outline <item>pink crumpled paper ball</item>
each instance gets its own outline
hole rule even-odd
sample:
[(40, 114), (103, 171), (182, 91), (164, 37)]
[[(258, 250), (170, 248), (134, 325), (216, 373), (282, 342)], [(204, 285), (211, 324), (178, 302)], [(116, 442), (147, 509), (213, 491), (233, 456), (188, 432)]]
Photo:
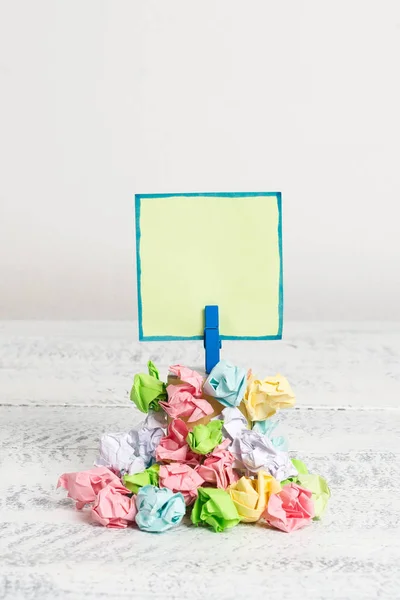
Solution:
[(192, 392), (195, 397), (201, 397), (203, 384), (203, 379), (201, 375), (197, 372), (187, 367), (177, 364), (179, 365), (173, 365), (169, 367), (169, 372), (172, 373), (182, 381), (188, 384), (193, 388)]
[(106, 467), (95, 467), (91, 469), (79, 472), (65, 473), (58, 478), (57, 488), (61, 486), (68, 491), (68, 496), (76, 501), (76, 508), (80, 510), (87, 504), (94, 502), (98, 493), (107, 486), (110, 485), (121, 491), (125, 489), (127, 494), (129, 492), (121, 483), (119, 477)]
[(188, 418), (188, 422), (193, 422), (212, 414), (214, 410), (210, 403), (206, 399), (195, 397), (196, 389), (191, 385), (186, 383), (179, 385), (168, 385), (167, 389), (168, 397), (168, 402), (159, 402), (160, 405), (171, 418), (185, 417)]
[(187, 506), (191, 505), (196, 499), (198, 495), (197, 489), (204, 483), (203, 478), (192, 468), (186, 464), (173, 463), (169, 465), (160, 465), (159, 478), (160, 487), (164, 487), (168, 488), (174, 492), (181, 492)]
[(113, 528), (125, 528), (134, 521), (137, 512), (135, 496), (129, 496), (129, 489), (122, 492), (111, 485), (101, 489), (97, 496), (91, 512), (93, 520), (106, 527)]
[(232, 467), (235, 458), (227, 448), (230, 444), (230, 440), (225, 440), (210, 453), (204, 461), (196, 470), (201, 477), (208, 483), (222, 489), (226, 489), (230, 485), (238, 481), (239, 477)]
[(186, 440), (189, 430), (185, 422), (180, 419), (175, 419), (168, 425), (168, 434), (161, 439), (156, 451), (156, 460), (160, 462), (174, 462), (190, 464), (198, 464), (200, 457), (191, 451)]
[(269, 525), (285, 532), (291, 532), (301, 528), (308, 524), (314, 516), (314, 503), (312, 499), (312, 492), (293, 483), (285, 485), (281, 492), (271, 495), (265, 513), (262, 515)]

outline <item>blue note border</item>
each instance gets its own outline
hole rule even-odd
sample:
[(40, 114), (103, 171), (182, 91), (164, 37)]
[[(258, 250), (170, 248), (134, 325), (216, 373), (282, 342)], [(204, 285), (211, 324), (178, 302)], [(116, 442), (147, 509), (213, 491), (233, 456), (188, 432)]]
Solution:
[(202, 340), (204, 336), (171, 336), (167, 335), (153, 336), (145, 336), (143, 333), (143, 312), (141, 292), (141, 273), (140, 242), (141, 236), (140, 223), (141, 199), (164, 198), (177, 196), (188, 197), (241, 197), (274, 196), (277, 198), (278, 215), (278, 238), (280, 261), (279, 292), (279, 303), (278, 307), (279, 315), (279, 325), (277, 334), (268, 336), (231, 336), (221, 335), (221, 340), (278, 340), (282, 338), (283, 324), (283, 259), (282, 236), (282, 209), (281, 192), (213, 192), (199, 193), (174, 193), (152, 194), (135, 194), (135, 214), (136, 236), (136, 257), (138, 320), (139, 324), (139, 341), (175, 341)]

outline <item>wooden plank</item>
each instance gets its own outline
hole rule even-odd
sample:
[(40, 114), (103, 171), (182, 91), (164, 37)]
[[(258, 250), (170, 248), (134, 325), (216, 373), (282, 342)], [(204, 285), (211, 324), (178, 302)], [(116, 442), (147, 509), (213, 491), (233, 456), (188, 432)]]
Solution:
[[(0, 326), (0, 403), (16, 405), (23, 404), (124, 405), (128, 398), (134, 374), (144, 369), (149, 357), (160, 367), (162, 377), (166, 377), (168, 365), (175, 363), (203, 366), (204, 354), (201, 341), (184, 343), (140, 343), (136, 341), (135, 323), (113, 322), (50, 323), (2, 322)], [(276, 342), (225, 342), (223, 348), (223, 356), (246, 367), (250, 366), (261, 375), (280, 372), (286, 375), (296, 393), (298, 406), (329, 407), (400, 407), (400, 324), (343, 324), (287, 323), (284, 340)]]
[(134, 528), (122, 531), (108, 530), (87, 523), (87, 511), (79, 514), (70, 507), (64, 506), (68, 520), (59, 512), (53, 514), (47, 510), (15, 511), (14, 518), (6, 511), (3, 524), (0, 551), (0, 597), (15, 598), (118, 597), (151, 598), (203, 598), (205, 584), (209, 595), (228, 599), (242, 593), (255, 598), (264, 597), (266, 588), (278, 598), (365, 598), (376, 597), (395, 598), (400, 580), (397, 566), (400, 558), (399, 535), (399, 506), (396, 493), (376, 491), (376, 503), (386, 509), (379, 515), (371, 502), (370, 493), (366, 488), (361, 495), (350, 492), (333, 498), (325, 519), (291, 535), (269, 529), (264, 525), (241, 525), (226, 533), (216, 535), (208, 530), (182, 525), (162, 536), (147, 534)]

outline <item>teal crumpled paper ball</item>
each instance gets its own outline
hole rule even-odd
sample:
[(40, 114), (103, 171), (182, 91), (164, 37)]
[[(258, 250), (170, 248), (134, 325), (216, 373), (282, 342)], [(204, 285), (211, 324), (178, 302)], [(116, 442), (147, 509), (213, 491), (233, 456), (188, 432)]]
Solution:
[(161, 488), (151, 485), (146, 485), (139, 489), (136, 499), (137, 514), (135, 518), (137, 524), (140, 529), (147, 532), (160, 533), (165, 531), (180, 523), (186, 511), (186, 507), (183, 495), (179, 492), (174, 494), (169, 488)]
[(281, 436), (274, 436), (272, 435), (275, 429), (279, 424), (278, 419), (270, 418), (263, 421), (258, 421), (253, 424), (253, 430), (254, 430), (269, 438), (273, 445), (276, 449), (281, 451), (288, 452), (288, 443), (285, 437)]
[(244, 395), (247, 383), (247, 378), (245, 369), (235, 366), (226, 360), (222, 360), (215, 365), (203, 386), (203, 392), (216, 398), (220, 403), (226, 407), (235, 407), (239, 405)]

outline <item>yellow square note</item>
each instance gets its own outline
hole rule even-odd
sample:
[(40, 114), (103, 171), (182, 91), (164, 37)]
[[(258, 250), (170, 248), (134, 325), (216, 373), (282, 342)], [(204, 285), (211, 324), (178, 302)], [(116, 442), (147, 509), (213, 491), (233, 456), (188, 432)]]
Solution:
[(240, 193), (145, 194), (135, 196), (139, 340), (202, 339), (204, 331), (204, 306), (219, 305), (220, 333), (221, 339), (280, 339), (282, 335), (283, 307), (282, 236), (281, 194), (277, 193)]

